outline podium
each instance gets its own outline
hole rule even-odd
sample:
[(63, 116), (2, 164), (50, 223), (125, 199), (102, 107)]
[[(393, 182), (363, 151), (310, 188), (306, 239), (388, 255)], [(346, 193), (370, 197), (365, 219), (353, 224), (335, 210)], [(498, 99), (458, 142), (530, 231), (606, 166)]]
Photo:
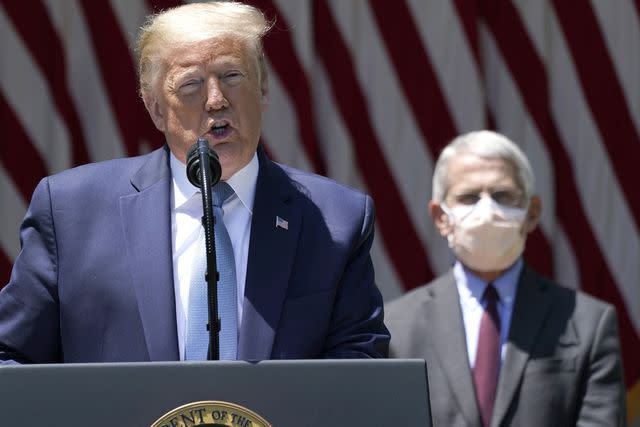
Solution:
[[(355, 427), (410, 426), (431, 426), (431, 421), (425, 360), (416, 359), (372, 360), (313, 360), (242, 362), (164, 362), (5, 366), (0, 367), (0, 425), (27, 427), (36, 426), (59, 427), (148, 427), (169, 412), (185, 404), (202, 401), (220, 401), (235, 404), (254, 412), (276, 427), (294, 427), (344, 426)], [(200, 423), (197, 418), (192, 422), (178, 417), (161, 424), (174, 427), (225, 425)], [(236, 424), (245, 427), (252, 426), (251, 422), (245, 421)]]

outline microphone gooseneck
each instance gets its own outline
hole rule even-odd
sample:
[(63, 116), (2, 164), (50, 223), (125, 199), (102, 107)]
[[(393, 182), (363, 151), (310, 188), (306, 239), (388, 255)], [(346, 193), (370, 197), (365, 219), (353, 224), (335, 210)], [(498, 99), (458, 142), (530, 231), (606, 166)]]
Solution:
[(192, 185), (202, 189), (201, 171), (201, 157), (200, 155), (202, 152), (209, 161), (210, 169), (210, 185), (213, 186), (220, 180), (222, 171), (217, 153), (209, 147), (207, 140), (204, 138), (199, 138), (197, 142), (188, 149), (186, 160), (186, 170), (188, 179)]

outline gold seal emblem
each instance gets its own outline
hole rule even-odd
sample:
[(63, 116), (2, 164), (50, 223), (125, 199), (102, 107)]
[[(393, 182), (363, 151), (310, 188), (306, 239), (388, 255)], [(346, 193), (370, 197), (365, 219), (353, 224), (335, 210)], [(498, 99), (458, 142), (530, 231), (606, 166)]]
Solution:
[(184, 427), (199, 426), (203, 427), (207, 426), (212, 427), (273, 427), (267, 421), (257, 414), (239, 405), (231, 403), (219, 401), (201, 401), (187, 404), (174, 409), (161, 417), (150, 426), (153, 427)]

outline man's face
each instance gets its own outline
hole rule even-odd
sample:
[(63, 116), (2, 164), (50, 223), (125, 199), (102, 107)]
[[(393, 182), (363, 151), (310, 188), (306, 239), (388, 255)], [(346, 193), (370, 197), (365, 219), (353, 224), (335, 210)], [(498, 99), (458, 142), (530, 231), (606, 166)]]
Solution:
[(523, 193), (517, 183), (515, 169), (510, 163), (502, 159), (487, 159), (469, 154), (465, 154), (451, 159), (448, 171), (448, 187), (445, 198), (445, 204), (450, 207), (457, 205), (474, 205), (482, 195), (491, 196), (498, 204), (509, 207), (523, 207), (526, 203)]
[(185, 162), (187, 150), (201, 137), (205, 137), (219, 156), (222, 168), (222, 179), (226, 180), (250, 161), (254, 154), (259, 140), (262, 114), (267, 104), (267, 87), (260, 84), (255, 56), (246, 42), (230, 37), (224, 37), (192, 43), (170, 50), (165, 59), (166, 68), (159, 76), (152, 92), (145, 94), (145, 104), (157, 128), (164, 133), (170, 149), (179, 160)]
[[(462, 154), (451, 159), (448, 168), (448, 186), (445, 197), (444, 204), (450, 208), (462, 205), (475, 205), (481, 197), (490, 197), (498, 204), (512, 208), (524, 208), (527, 204), (516, 178), (516, 171), (512, 164), (502, 159), (487, 159), (469, 154)], [(442, 236), (447, 237), (453, 232), (452, 225), (440, 202), (433, 200), (429, 203), (429, 211), (436, 227)], [(529, 200), (527, 211), (520, 232), (524, 235), (532, 231), (537, 225), (541, 212), (541, 203), (539, 198), (535, 196)], [(476, 275), (488, 281), (494, 280), (502, 274), (504, 270), (496, 267), (496, 270), (472, 269)]]
[[(497, 203), (507, 207), (522, 208), (527, 207), (527, 201), (516, 177), (516, 170), (512, 164), (502, 159), (488, 159), (469, 154), (462, 154), (451, 159), (448, 168), (447, 182), (448, 186), (444, 200), (444, 204), (449, 208), (459, 205), (474, 205), (480, 197), (486, 195), (492, 197)], [(527, 213), (523, 228), (523, 233), (529, 233), (536, 227), (541, 213), (541, 201), (536, 195), (529, 200)], [(447, 216), (441, 208), (439, 202), (432, 200), (429, 204), (429, 210), (435, 224), (441, 235), (446, 237), (451, 231)]]

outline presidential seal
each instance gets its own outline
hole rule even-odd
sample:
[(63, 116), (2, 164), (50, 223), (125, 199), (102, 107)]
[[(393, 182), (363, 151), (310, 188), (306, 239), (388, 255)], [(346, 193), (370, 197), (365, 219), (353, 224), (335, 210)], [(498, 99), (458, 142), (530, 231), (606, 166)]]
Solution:
[(219, 401), (201, 401), (187, 404), (179, 407), (171, 411), (164, 415), (152, 424), (151, 427), (189, 427), (196, 426), (203, 427), (207, 426), (212, 427), (273, 427), (267, 421), (257, 414), (241, 406), (231, 403)]

